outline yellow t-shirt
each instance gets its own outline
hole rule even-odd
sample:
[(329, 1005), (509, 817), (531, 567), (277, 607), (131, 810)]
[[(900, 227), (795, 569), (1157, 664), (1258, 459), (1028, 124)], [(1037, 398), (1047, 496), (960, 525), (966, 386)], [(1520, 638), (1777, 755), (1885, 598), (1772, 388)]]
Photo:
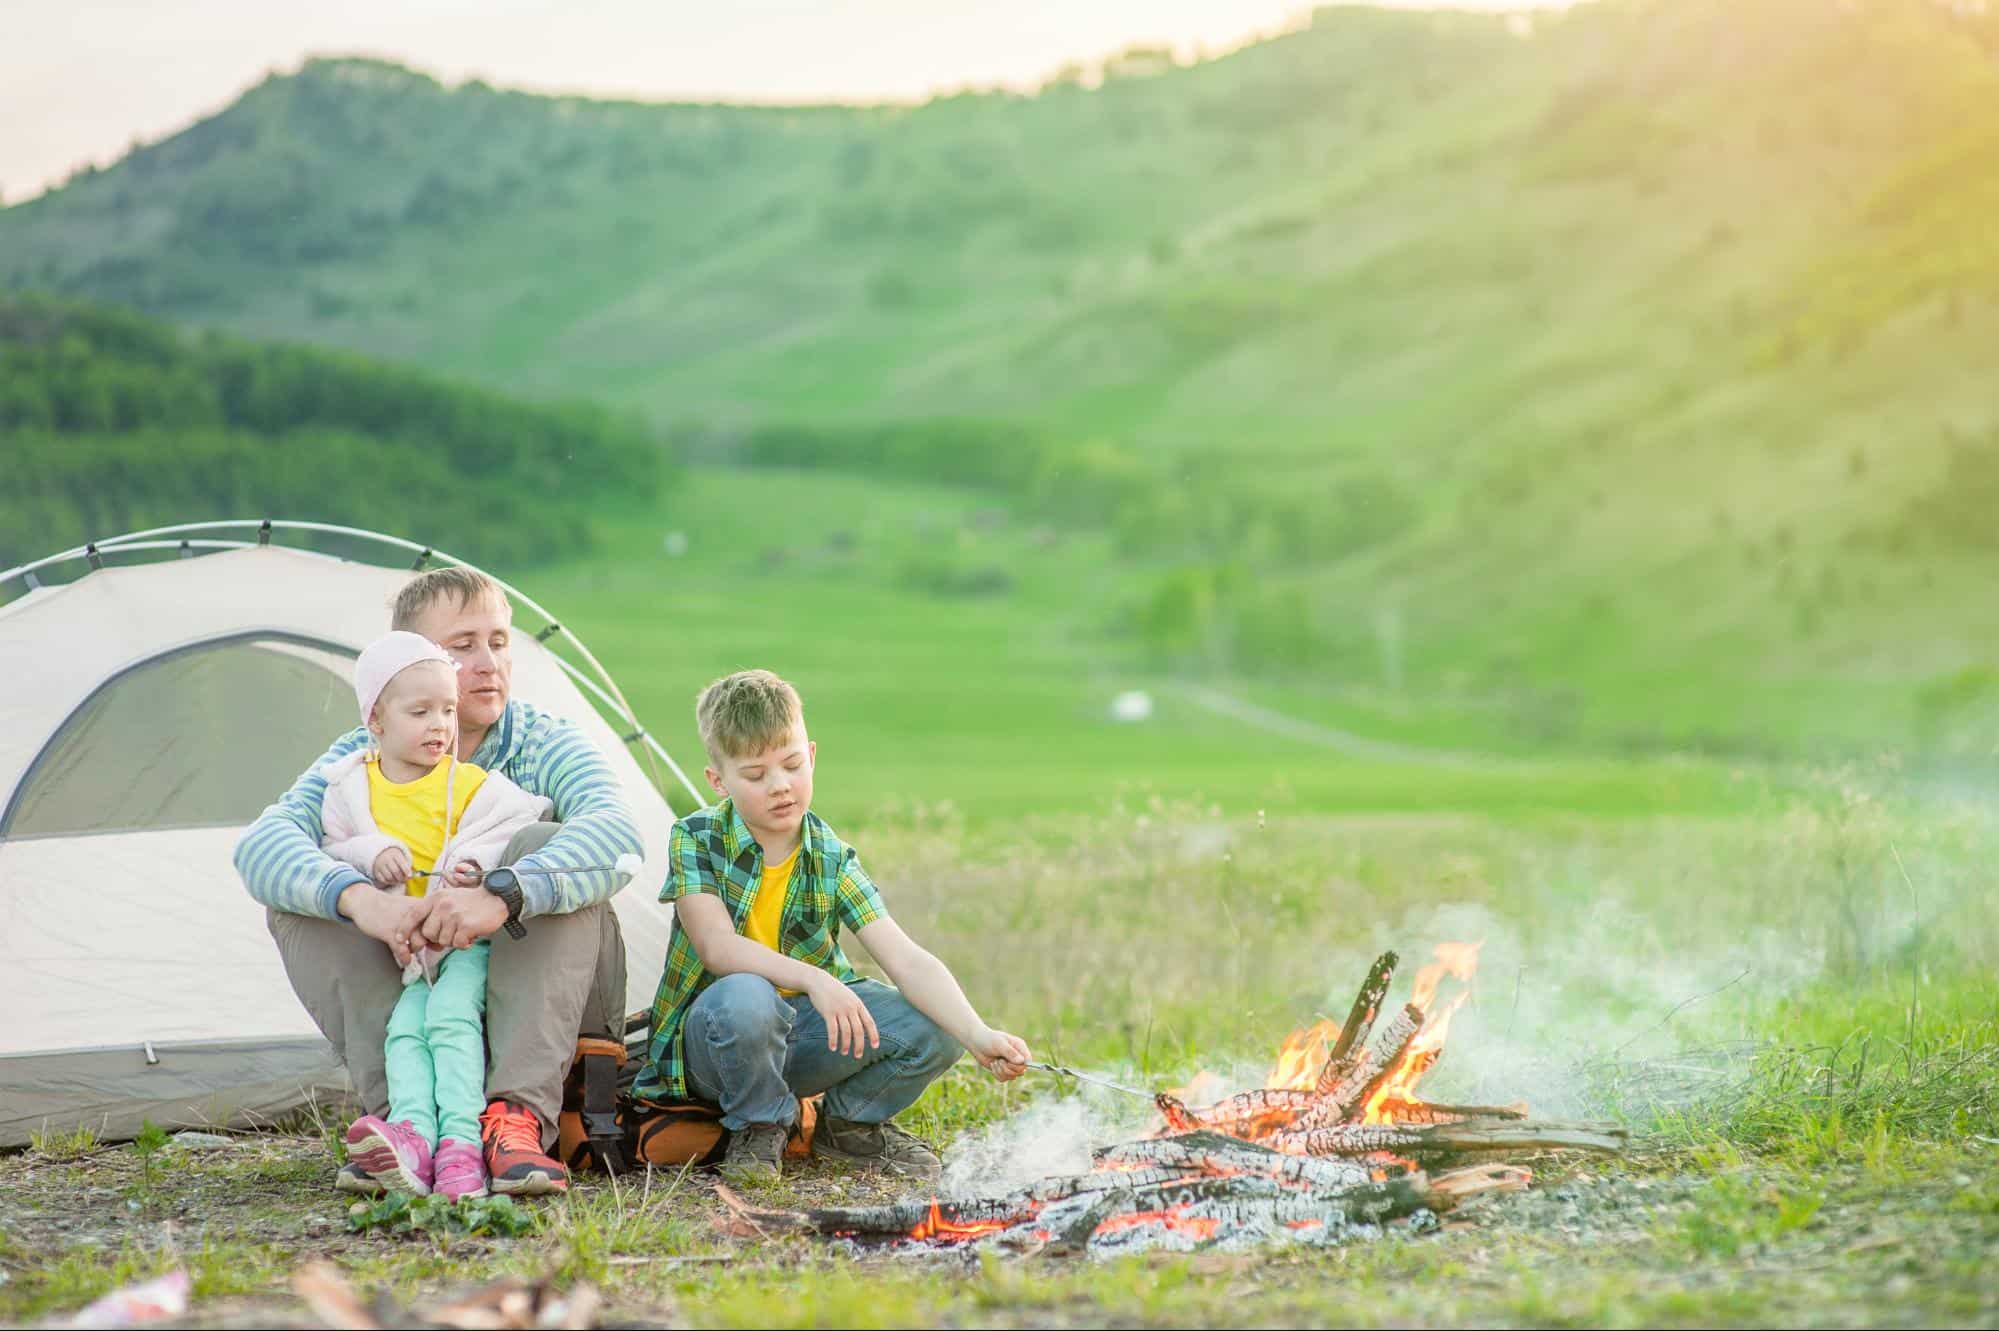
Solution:
[[(433, 868), (451, 830), (455, 830), (465, 810), (487, 776), (485, 769), (450, 758), (438, 763), (431, 772), (409, 783), (395, 783), (382, 774), (378, 759), (372, 757), (366, 762), (370, 811), (380, 831), (401, 841), (410, 851), (415, 874), (407, 882), (408, 896), (424, 896), (431, 879), (424, 875)], [(448, 829), (444, 812), (448, 776), (452, 804)], [(456, 776), (449, 775), (455, 763)]]
[[(780, 952), (780, 928), (784, 903), (791, 877), (799, 855), (800, 847), (795, 848), (782, 862), (764, 865), (757, 893), (744, 920), (741, 932), (743, 937)], [(779, 993), (788, 997), (798, 994), (798, 990), (780, 988)]]

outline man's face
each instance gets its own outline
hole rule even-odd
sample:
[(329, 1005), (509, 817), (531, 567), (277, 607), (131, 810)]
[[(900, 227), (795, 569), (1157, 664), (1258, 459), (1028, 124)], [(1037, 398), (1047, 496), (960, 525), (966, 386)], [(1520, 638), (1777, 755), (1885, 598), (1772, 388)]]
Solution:
[(415, 631), (439, 644), (459, 663), (458, 680), (459, 725), (468, 731), (480, 732), (494, 725), (503, 713), (510, 696), (511, 654), (511, 609), (504, 597), (492, 596), (469, 601), (460, 607), (447, 595), (432, 602), (412, 625)]
[(730, 798), (752, 832), (762, 838), (782, 839), (796, 835), (811, 801), (816, 750), (801, 721), (786, 738), (755, 754), (722, 757), (720, 768), (710, 766), (705, 771), (712, 788)]

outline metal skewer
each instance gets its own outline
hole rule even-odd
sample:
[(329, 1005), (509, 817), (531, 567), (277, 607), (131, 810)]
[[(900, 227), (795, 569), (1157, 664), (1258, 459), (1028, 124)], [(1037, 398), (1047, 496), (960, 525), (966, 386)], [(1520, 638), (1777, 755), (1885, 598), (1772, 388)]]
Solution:
[(1061, 1077), (1069, 1078), (1151, 1101), (1156, 1098), (1153, 1093), (1129, 1087), (1089, 1074), (1083, 1073), (1067, 1067), (1040, 1062), (1029, 1061), (1026, 1067)]

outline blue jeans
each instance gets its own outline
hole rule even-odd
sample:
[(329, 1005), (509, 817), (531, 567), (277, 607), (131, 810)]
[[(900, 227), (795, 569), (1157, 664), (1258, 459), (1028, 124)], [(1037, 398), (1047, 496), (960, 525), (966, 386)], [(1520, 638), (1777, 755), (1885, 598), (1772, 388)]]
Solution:
[(757, 1123), (792, 1125), (798, 1114), (797, 1097), (825, 1093), (824, 1113), (858, 1123), (882, 1123), (902, 1111), (963, 1054), (963, 1048), (891, 986), (866, 978), (849, 985), (863, 1000), (877, 1027), (881, 1044), (857, 1058), (828, 1049), (827, 1025), (807, 996), (784, 997), (761, 976), (741, 972), (719, 978), (700, 994), (689, 1010), (682, 1030), (688, 1086), (697, 1097), (721, 1106), (723, 1125), (732, 1131)]

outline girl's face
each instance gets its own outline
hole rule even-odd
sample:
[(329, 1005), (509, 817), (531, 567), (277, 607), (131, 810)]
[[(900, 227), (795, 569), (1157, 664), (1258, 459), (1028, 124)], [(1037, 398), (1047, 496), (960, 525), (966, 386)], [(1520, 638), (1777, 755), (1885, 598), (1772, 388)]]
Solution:
[(368, 727), (382, 753), (396, 762), (428, 771), (442, 761), (455, 743), (458, 687), (454, 671), (440, 661), (419, 662), (399, 672), (378, 697)]

